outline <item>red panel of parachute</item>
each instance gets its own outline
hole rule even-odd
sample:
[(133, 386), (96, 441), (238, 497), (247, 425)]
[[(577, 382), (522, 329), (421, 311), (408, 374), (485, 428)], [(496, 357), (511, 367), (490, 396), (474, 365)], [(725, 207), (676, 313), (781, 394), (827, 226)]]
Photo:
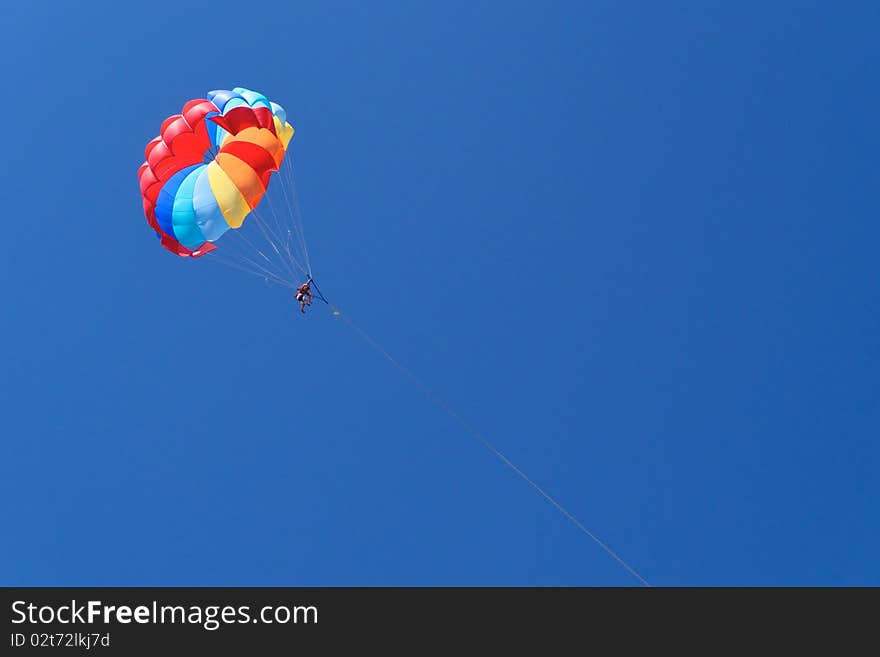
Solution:
[(256, 107), (253, 111), (258, 122), (261, 127), (268, 129), (275, 135), (277, 136), (277, 132), (275, 128), (274, 117), (271, 110), (265, 107)]
[(268, 188), (271, 172), (278, 169), (277, 163), (272, 155), (260, 145), (251, 142), (241, 141), (231, 141), (224, 145), (222, 152), (233, 155), (246, 163), (256, 172), (259, 177), (264, 189)]
[(181, 113), (167, 118), (161, 125), (160, 135), (149, 142), (145, 149), (145, 161), (138, 170), (139, 185), (143, 200), (144, 214), (149, 224), (161, 238), (162, 246), (181, 257), (198, 257), (216, 249), (212, 243), (205, 242), (193, 251), (179, 243), (175, 237), (162, 230), (155, 217), (155, 206), (158, 195), (164, 183), (176, 173), (186, 167), (202, 162), (205, 151), (210, 148), (211, 142), (204, 121), (207, 115), (218, 112), (217, 107), (207, 99), (195, 99), (186, 103)]
[(240, 106), (232, 109), (221, 116), (212, 116), (211, 120), (229, 132), (234, 135), (248, 127), (261, 127), (253, 109), (247, 106)]

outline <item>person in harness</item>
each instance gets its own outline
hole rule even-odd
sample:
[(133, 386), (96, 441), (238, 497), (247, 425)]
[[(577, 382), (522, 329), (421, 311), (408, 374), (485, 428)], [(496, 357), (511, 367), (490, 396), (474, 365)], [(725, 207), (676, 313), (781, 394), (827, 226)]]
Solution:
[(310, 287), (312, 280), (310, 276), (307, 281), (298, 288), (296, 293), (295, 298), (301, 305), (301, 312), (305, 315), (305, 307), (312, 305), (312, 293)]

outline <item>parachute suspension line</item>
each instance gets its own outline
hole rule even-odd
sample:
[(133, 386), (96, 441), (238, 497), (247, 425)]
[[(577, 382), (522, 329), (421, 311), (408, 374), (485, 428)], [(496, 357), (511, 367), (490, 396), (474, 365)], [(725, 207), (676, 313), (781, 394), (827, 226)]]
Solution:
[[(217, 260), (224, 264), (227, 260), (237, 265), (237, 269), (245, 269), (263, 277), (270, 277), (276, 280), (288, 282), (290, 275), (283, 273), (283, 267), (269, 258), (263, 251), (246, 238), (241, 228), (232, 231), (239, 239), (226, 238), (223, 247), (211, 255), (220, 256)], [(254, 253), (259, 254), (267, 264), (263, 264), (254, 260)], [(247, 252), (241, 252), (245, 249), (234, 248), (242, 244), (248, 244)]]
[[(250, 249), (260, 255), (268, 264), (272, 269), (271, 273), (275, 274), (282, 279), (286, 276), (283, 273), (283, 266), (280, 266), (272, 260), (259, 248), (250, 241), (243, 233), (241, 229), (238, 229), (233, 232), (240, 240), (247, 244)], [(252, 262), (249, 258), (243, 255), (238, 256), (247, 262)], [(260, 266), (256, 263), (252, 263), (256, 266)], [(280, 271), (275, 270), (280, 267)]]
[[(272, 255), (271, 243), (264, 245), (263, 240), (270, 242), (258, 229), (260, 225), (254, 221), (254, 228), (249, 222), (238, 228), (230, 231), (237, 237), (230, 237), (225, 240), (222, 246), (225, 254), (237, 260), (242, 264), (246, 263), (252, 266), (260, 267), (262, 263), (253, 261), (259, 256), (267, 264), (263, 265), (263, 269), (269, 269), (274, 276), (283, 280), (296, 279), (296, 274), (290, 271), (285, 272), (286, 264), (283, 258), (274, 259)], [(249, 232), (255, 232), (249, 239), (246, 234)], [(254, 243), (254, 237), (259, 243)]]
[(256, 211), (252, 211), (250, 216), (251, 220), (258, 229), (269, 246), (276, 256), (282, 270), (286, 270), (285, 276), (289, 276), (292, 279), (298, 278), (295, 270), (285, 255), (281, 253), (271, 235), (271, 231), (267, 226), (265, 222)]
[(290, 163), (285, 172), (289, 181), (293, 206), (292, 209), (292, 216), (294, 220), (294, 227), (298, 230), (298, 234), (309, 269), (311, 274), (311, 264), (304, 232), (304, 223), (301, 211), (299, 206), (298, 195), (293, 171), (294, 161), (292, 157)]
[(294, 278), (299, 278), (301, 274), (307, 277), (308, 273), (300, 258), (295, 255), (284, 242), (281, 237), (274, 233), (271, 228), (263, 217), (258, 215), (258, 221), (265, 231), (268, 231), (276, 241), (273, 242), (273, 246), (281, 259), (288, 263), (288, 267), (293, 273)]
[[(283, 228), (281, 232), (284, 238), (284, 246), (288, 253), (292, 258), (291, 243), (291, 239), (292, 233), (290, 229), (290, 225), (295, 223), (295, 219), (290, 212), (288, 204), (287, 209), (287, 214), (281, 214), (288, 220), (283, 222)], [(286, 204), (286, 192), (283, 177), (279, 181), (282, 193)], [(310, 267), (306, 261), (304, 269), (309, 276), (311, 272)], [(305, 260), (304, 250), (302, 252), (302, 259)]]
[(467, 432), (551, 504), (578, 529), (595, 543), (644, 586), (651, 587), (650, 583), (606, 544), (587, 528), (570, 512), (528, 476), (499, 450), (482, 434), (450, 407), (448, 403), (399, 362), (367, 333), (339, 311), (337, 307), (327, 302), (334, 315), (338, 316), (365, 341), (415, 384), (430, 401), (454, 420)]
[[(279, 236), (282, 232), (280, 227), (281, 223), (275, 211), (274, 207), (268, 194), (267, 193), (264, 197), (266, 206), (270, 209), (270, 213), (273, 220), (272, 227), (278, 229)], [(268, 226), (270, 223), (267, 215), (265, 222)], [(256, 212), (255, 208), (252, 212)]]
[(214, 261), (237, 270), (254, 275), (255, 276), (261, 278), (266, 282), (275, 284), (285, 288), (295, 289), (294, 285), (288, 282), (246, 267), (239, 266), (237, 263), (222, 260), (215, 257)]
[(210, 255), (209, 261), (217, 263), (262, 278), (267, 281), (284, 287), (295, 288), (296, 286), (287, 281), (270, 274), (264, 270), (262, 271), (243, 266), (232, 260), (227, 259), (215, 252)]
[[(264, 223), (267, 229), (271, 232), (286, 254), (288, 259), (298, 267), (302, 272), (307, 269), (301, 265), (298, 259), (289, 248), (288, 240), (283, 239), (286, 232), (289, 235), (290, 230), (286, 230), (287, 223), (283, 219), (279, 217), (279, 212), (276, 211), (274, 202), (272, 200), (272, 194), (266, 193), (264, 198), (274, 220), (274, 224), (277, 229), (277, 233), (269, 223), (268, 218), (264, 219)], [(262, 216), (254, 210), (257, 216)], [(283, 257), (279, 251), (279, 256)]]
[[(263, 198), (265, 199), (266, 203), (270, 210), (274, 220), (274, 224), (278, 231), (278, 235), (283, 235), (285, 231), (284, 230), (285, 223), (276, 211), (275, 209), (275, 205), (272, 199), (273, 194), (269, 192), (269, 188), (268, 187)], [(277, 174), (274, 179), (278, 179)], [(276, 187), (272, 187), (273, 191)]]
[[(282, 178), (282, 192), (288, 207), (290, 217), (297, 235), (308, 270), (309, 275), (313, 274), (305, 238), (301, 213), (300, 214), (296, 196), (296, 190), (293, 178), (292, 168), (293, 166), (292, 158), (290, 164), (286, 167), (282, 166), (283, 171)], [(288, 195), (288, 185), (291, 189)]]
[[(285, 251), (288, 257), (292, 262), (296, 262), (299, 269), (305, 271), (306, 268), (302, 267), (298, 262), (298, 260), (291, 251), (289, 243), (290, 230), (287, 228), (287, 224), (284, 220), (279, 218), (279, 215), (276, 211), (270, 196), (266, 195), (266, 200), (278, 230), (276, 237), (282, 243), (282, 247)], [(282, 239), (286, 233), (287, 237)]]
[[(269, 242), (281, 261), (285, 263), (293, 278), (298, 277), (291, 264), (291, 263), (298, 268), (301, 272), (305, 273), (305, 270), (302, 266), (295, 258), (291, 257), (285, 258), (281, 253), (276, 243), (270, 236), (272, 233), (271, 229), (265, 222), (258, 212), (252, 210), (251, 216), (256, 220), (257, 224), (263, 233), (268, 242)], [(279, 239), (275, 235), (276, 240)]]
[(281, 281), (287, 281), (286, 277), (257, 263), (245, 256), (238, 255), (236, 260), (231, 261), (233, 262), (237, 262), (239, 268), (248, 268), (259, 276), (270, 277), (274, 280)]
[[(283, 233), (282, 227), (284, 222), (282, 220), (276, 212), (272, 200), (273, 193), (269, 190), (274, 190), (276, 186), (267, 187), (267, 188), (263, 198), (270, 210), (274, 220), (274, 224), (278, 229), (279, 234)], [(276, 175), (272, 177), (271, 181), (278, 179), (277, 170)]]

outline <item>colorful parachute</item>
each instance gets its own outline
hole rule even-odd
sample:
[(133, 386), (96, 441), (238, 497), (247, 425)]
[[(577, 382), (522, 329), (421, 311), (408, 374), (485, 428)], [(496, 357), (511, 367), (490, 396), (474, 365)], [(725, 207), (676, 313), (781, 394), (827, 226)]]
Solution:
[(161, 125), (160, 135), (148, 143), (145, 150), (146, 161), (137, 169), (145, 216), (166, 249), (183, 257), (198, 257), (216, 249), (214, 243), (231, 228), (238, 229), (260, 202), (268, 188), (271, 174), (280, 169), (295, 129), (287, 122), (285, 109), (261, 94), (241, 87), (230, 90), (210, 91), (206, 98), (187, 101), (180, 113), (167, 118)]

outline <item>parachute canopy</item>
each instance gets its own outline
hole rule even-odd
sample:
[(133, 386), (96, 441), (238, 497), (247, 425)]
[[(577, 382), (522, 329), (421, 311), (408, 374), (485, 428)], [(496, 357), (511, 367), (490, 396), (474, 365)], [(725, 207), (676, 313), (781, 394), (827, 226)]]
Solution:
[(262, 94), (240, 87), (229, 90), (210, 91), (205, 98), (191, 100), (184, 105), (180, 113), (169, 117), (161, 124), (159, 135), (148, 143), (145, 150), (146, 161), (137, 170), (146, 219), (166, 249), (182, 257), (199, 257), (217, 248), (214, 243), (230, 229), (239, 229), (267, 192), (272, 173), (279, 171), (295, 129), (288, 123), (285, 109)]

